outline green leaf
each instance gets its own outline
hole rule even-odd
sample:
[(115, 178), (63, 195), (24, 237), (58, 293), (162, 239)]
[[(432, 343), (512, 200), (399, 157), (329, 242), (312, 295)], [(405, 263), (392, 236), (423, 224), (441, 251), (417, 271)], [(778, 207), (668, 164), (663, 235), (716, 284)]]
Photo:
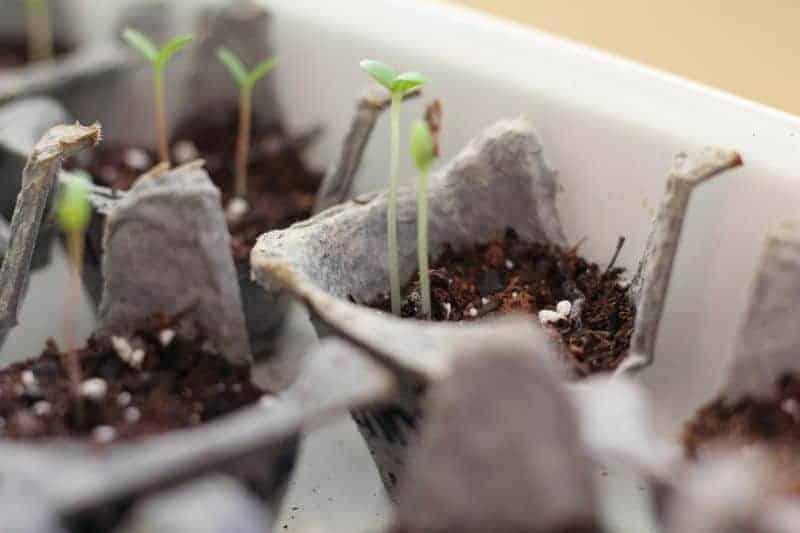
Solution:
[(244, 65), (233, 52), (224, 47), (220, 47), (217, 51), (218, 58), (226, 65), (232, 76), (238, 85), (241, 86), (245, 85), (248, 81), (249, 75)]
[(366, 72), (378, 83), (382, 85), (391, 91), (392, 89), (392, 85), (397, 77), (397, 72), (391, 67), (378, 61), (372, 60), (364, 60), (360, 62), (360, 67)]
[(411, 154), (417, 168), (421, 171), (426, 171), (435, 159), (435, 142), (428, 125), (425, 121), (419, 120), (412, 125), (412, 131), (410, 144)]
[(428, 79), (418, 72), (407, 72), (401, 74), (395, 78), (389, 89), (393, 92), (398, 92), (401, 94), (405, 94), (408, 92), (418, 88), (428, 83)]
[(190, 35), (185, 35), (181, 36), (177, 36), (165, 44), (158, 53), (158, 57), (156, 61), (156, 67), (159, 69), (163, 69), (169, 60), (178, 52), (182, 49), (190, 42), (193, 40), (194, 36)]
[(88, 226), (91, 215), (91, 208), (88, 197), (89, 197), (90, 178), (87, 173), (79, 171), (67, 173), (67, 179), (62, 182), (56, 206), (56, 213), (59, 226), (65, 233), (84, 232)]
[(122, 37), (130, 46), (136, 50), (150, 62), (155, 63), (159, 56), (159, 52), (155, 44), (142, 33), (130, 28), (126, 28), (123, 32)]
[(278, 62), (277, 58), (269, 58), (264, 60), (255, 67), (250, 73), (248, 77), (248, 84), (253, 85), (260, 79), (270, 72), (277, 66)]

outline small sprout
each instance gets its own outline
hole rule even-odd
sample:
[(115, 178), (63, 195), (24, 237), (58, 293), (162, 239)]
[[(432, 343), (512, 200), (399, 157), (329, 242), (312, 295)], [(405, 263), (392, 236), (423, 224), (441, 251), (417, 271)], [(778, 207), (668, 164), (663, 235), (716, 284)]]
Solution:
[(428, 267), (428, 183), (430, 168), (436, 157), (436, 148), (434, 138), (428, 125), (425, 121), (419, 120), (413, 124), (410, 144), (412, 156), (419, 173), (417, 197), (417, 229), (418, 265), (420, 280), (420, 290), (422, 298), (422, 309), (424, 317), (430, 320), (431, 314), (431, 305), (430, 282)]
[(247, 178), (247, 166), (250, 144), (252, 105), (252, 91), (255, 84), (277, 66), (277, 58), (267, 58), (261, 62), (249, 71), (235, 54), (226, 48), (222, 47), (217, 50), (218, 59), (227, 67), (240, 90), (239, 129), (237, 141), (235, 195), (241, 198), (246, 198)]
[(89, 186), (91, 179), (87, 173), (80, 171), (67, 174), (67, 179), (63, 181), (56, 205), (56, 215), (59, 227), (66, 234), (67, 248), (71, 266), (70, 289), (64, 316), (64, 337), (68, 356), (67, 369), (74, 388), (77, 392), (80, 382), (80, 368), (75, 349), (75, 329), (76, 315), (81, 289), (81, 275), (83, 264), (84, 245), (85, 233), (91, 217), (91, 208), (89, 202)]
[(169, 41), (159, 49), (155, 44), (142, 33), (127, 27), (122, 34), (124, 40), (150, 62), (154, 75), (155, 115), (158, 149), (161, 162), (170, 163), (169, 147), (166, 122), (164, 87), (164, 75), (165, 67), (172, 57), (186, 46), (194, 37), (190, 35), (178, 36)]
[(383, 63), (372, 60), (364, 60), (360, 62), (360, 67), (378, 83), (391, 92), (390, 120), (391, 124), (391, 143), (390, 180), (387, 216), (388, 255), (390, 284), (391, 304), (392, 312), (396, 315), (400, 315), (401, 303), (401, 298), (399, 268), (399, 256), (397, 236), (397, 191), (399, 184), (399, 166), (400, 104), (404, 95), (425, 85), (428, 81), (423, 75), (416, 72), (408, 72), (399, 74), (391, 67)]
[(53, 55), (53, 38), (50, 14), (50, 8), (47, 0), (25, 0), (28, 40), (28, 52), (29, 60), (33, 62), (52, 59)]

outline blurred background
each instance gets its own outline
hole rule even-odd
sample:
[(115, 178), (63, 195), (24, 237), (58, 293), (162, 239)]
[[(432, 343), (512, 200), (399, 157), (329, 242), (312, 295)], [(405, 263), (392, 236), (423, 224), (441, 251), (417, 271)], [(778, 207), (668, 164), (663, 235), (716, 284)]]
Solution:
[(616, 53), (634, 60), (800, 115), (800, 78), (796, 74), (800, 44), (800, 0), (603, 0), (428, 0), (458, 4), (481, 10)]

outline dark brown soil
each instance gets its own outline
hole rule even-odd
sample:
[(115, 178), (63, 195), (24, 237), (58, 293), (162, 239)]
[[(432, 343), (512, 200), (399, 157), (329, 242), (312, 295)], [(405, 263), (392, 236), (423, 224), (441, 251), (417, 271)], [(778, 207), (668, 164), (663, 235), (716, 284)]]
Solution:
[[(234, 367), (204, 346), (204, 339), (201, 333), (164, 317), (157, 317), (142, 326), (130, 340), (132, 347), (144, 349), (145, 356), (138, 369), (121, 360), (109, 337), (97, 335), (90, 338), (86, 347), (77, 351), (81, 369), (82, 385), (78, 394), (68, 377), (66, 356), (51, 342), (38, 358), (9, 366), (0, 372), (0, 436), (13, 439), (35, 439), (61, 437), (84, 439), (99, 445), (154, 435), (207, 422), (259, 400), (264, 393), (251, 383), (248, 367)], [(91, 394), (85, 384), (92, 382), (96, 385), (100, 379), (107, 389), (103, 395)], [(161, 336), (170, 331), (176, 334), (165, 346)]]
[[(24, 39), (14, 39), (6, 36), (0, 43), (0, 71), (20, 67), (29, 63), (28, 58), (28, 42)], [(57, 58), (67, 54), (74, 48), (65, 43), (57, 42), (54, 45), (54, 56)]]
[[(517, 312), (530, 313), (537, 317), (540, 310), (554, 310), (560, 300), (574, 302), (581, 293), (586, 297), (579, 319), (564, 318), (548, 327), (567, 358), (581, 375), (613, 370), (627, 353), (633, 328), (635, 313), (628, 296), (627, 290), (620, 277), (625, 269), (615, 268), (606, 271), (580, 257), (575, 249), (567, 250), (548, 244), (529, 244), (521, 242), (514, 231), (509, 229), (504, 237), (459, 253), (448, 247), (429, 270), (431, 282), (432, 318), (438, 321), (464, 321), (479, 320), (487, 316)], [(402, 307), (402, 316), (419, 318), (421, 314), (418, 274), (405, 290), (406, 298)], [(389, 295), (383, 295), (370, 306), (389, 311), (390, 307)]]
[[(232, 253), (237, 260), (246, 261), (258, 236), (267, 231), (286, 227), (311, 215), (316, 193), (320, 185), (323, 174), (310, 168), (304, 161), (303, 152), (316, 136), (316, 131), (304, 136), (292, 137), (276, 129), (266, 129), (255, 126), (249, 161), (248, 203), (250, 208), (241, 218), (228, 220), (232, 238)], [(206, 161), (206, 167), (212, 179), (223, 191), (223, 206), (227, 206), (232, 192), (234, 176), (234, 160), (238, 118), (235, 110), (224, 115), (229, 118), (222, 124), (214, 124), (202, 119), (190, 120), (177, 128), (173, 137), (172, 152), (173, 164), (181, 164), (199, 157)], [(139, 176), (158, 162), (157, 154), (151, 149), (111, 142), (104, 142), (94, 150), (85, 152), (73, 165), (89, 172), (97, 183), (119, 190), (127, 190)]]
[(698, 458), (706, 449), (741, 447), (751, 444), (764, 444), (800, 450), (800, 380), (792, 376), (787, 376), (776, 384), (776, 398), (770, 401), (748, 399), (729, 405), (718, 399), (700, 409), (694, 419), (686, 425), (683, 437), (686, 454), (691, 458)]

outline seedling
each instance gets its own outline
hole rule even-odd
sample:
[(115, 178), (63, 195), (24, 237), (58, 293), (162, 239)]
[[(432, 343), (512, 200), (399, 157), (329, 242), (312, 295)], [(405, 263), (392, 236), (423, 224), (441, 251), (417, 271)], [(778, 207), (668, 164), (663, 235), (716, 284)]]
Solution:
[(28, 40), (28, 48), (29, 60), (32, 62), (51, 59), (53, 55), (53, 39), (49, 7), (47, 0), (25, 0), (27, 26)]
[(64, 329), (65, 351), (68, 355), (67, 363), (68, 374), (76, 391), (81, 383), (80, 365), (75, 351), (76, 347), (75, 334), (76, 314), (81, 290), (81, 274), (83, 263), (85, 232), (88, 226), (91, 214), (91, 209), (88, 198), (91, 179), (86, 172), (77, 171), (69, 174), (69, 179), (63, 181), (61, 190), (56, 205), (56, 214), (59, 227), (66, 236), (68, 253), (71, 273), (69, 294), (64, 315)]
[(396, 315), (400, 315), (401, 301), (397, 233), (397, 191), (399, 183), (399, 166), (400, 104), (404, 95), (419, 88), (428, 82), (424, 76), (416, 72), (407, 72), (399, 74), (390, 66), (374, 60), (362, 60), (360, 65), (375, 81), (390, 91), (391, 95), (390, 120), (391, 124), (391, 141), (390, 180), (387, 216), (388, 255), (390, 284), (391, 304), (392, 312)]
[(277, 64), (277, 58), (268, 58), (262, 61), (249, 71), (235, 54), (226, 48), (222, 47), (217, 50), (217, 57), (226, 65), (240, 90), (239, 123), (235, 164), (236, 175), (235, 182), (235, 195), (241, 198), (246, 198), (247, 180), (247, 165), (249, 154), (251, 130), (252, 102), (252, 91), (255, 83), (271, 71)]
[(437, 155), (436, 144), (430, 128), (425, 121), (420, 120), (415, 122), (412, 128), (410, 147), (413, 160), (419, 172), (417, 199), (417, 234), (418, 260), (423, 314), (427, 319), (431, 319), (431, 306), (430, 283), (428, 265), (428, 184), (430, 168)]
[(126, 28), (123, 33), (123, 39), (149, 61), (152, 67), (155, 98), (155, 123), (158, 149), (161, 162), (170, 163), (169, 148), (166, 121), (164, 86), (164, 71), (167, 64), (173, 56), (186, 46), (194, 37), (190, 35), (178, 36), (169, 41), (159, 49), (154, 43), (143, 34), (131, 28)]

